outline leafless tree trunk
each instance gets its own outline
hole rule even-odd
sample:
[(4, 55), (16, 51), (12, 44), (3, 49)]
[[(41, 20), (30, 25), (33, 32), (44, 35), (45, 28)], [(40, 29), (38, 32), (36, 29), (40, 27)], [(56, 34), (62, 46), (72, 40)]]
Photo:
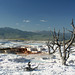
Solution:
[[(48, 40), (47, 47), (48, 45), (49, 54), (51, 54), (56, 53), (54, 52), (58, 49), (57, 48), (59, 49), (59, 53), (62, 60), (62, 64), (65, 65), (67, 65), (66, 62), (69, 57), (70, 53), (71, 49), (70, 51), (70, 46), (71, 46), (74, 40), (75, 36), (75, 28), (73, 23), (73, 19), (72, 18), (72, 23), (71, 23), (73, 30), (73, 31), (68, 30), (72, 33), (70, 40), (67, 42), (65, 42), (65, 28), (63, 28), (63, 42), (62, 44), (60, 40), (59, 42), (59, 31), (56, 37), (56, 33), (54, 28), (53, 41), (50, 43)], [(53, 49), (53, 52), (51, 53), (50, 47), (51, 48)], [(54, 45), (57, 45), (56, 49), (55, 47), (54, 49)], [(60, 48), (63, 47), (63, 49)]]
[(55, 45), (58, 45), (56, 43), (58, 43), (59, 33), (59, 31), (57, 36), (56, 37), (56, 33), (54, 28), (54, 34), (51, 32), (53, 36), (53, 41), (49, 41), (49, 39), (47, 43), (46, 43), (48, 47), (49, 54), (51, 54), (55, 53), (58, 47), (58, 46), (55, 48)]
[(72, 33), (71, 39), (67, 42), (65, 42), (65, 29), (62, 30), (64, 30), (63, 33), (63, 50), (62, 63), (63, 65), (67, 65), (66, 62), (69, 57), (70, 53), (71, 49), (70, 51), (70, 46), (71, 46), (74, 40), (75, 36), (75, 28), (73, 23), (73, 19), (72, 18), (72, 23), (71, 24), (73, 28), (73, 31), (71, 31)]

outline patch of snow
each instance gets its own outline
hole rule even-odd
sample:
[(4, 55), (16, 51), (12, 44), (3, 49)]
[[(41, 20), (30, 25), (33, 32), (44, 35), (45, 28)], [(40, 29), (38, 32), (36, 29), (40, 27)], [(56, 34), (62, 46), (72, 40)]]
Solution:
[[(71, 53), (69, 58), (67, 62), (67, 64), (70, 66), (66, 66), (62, 65), (62, 62), (59, 54), (58, 53), (57, 51), (56, 53), (52, 55), (44, 54), (31, 54), (26, 56), (22, 55), (24, 56), (20, 56), (15, 54), (0, 54), (0, 75), (75, 75), (75, 53)], [(34, 41), (28, 42), (30, 41), (26, 42), (27, 41), (23, 42), (18, 42), (12, 41), (10, 42), (4, 41), (4, 43), (3, 45), (1, 40), (0, 47), (0, 48), (9, 47), (14, 47), (19, 46), (23, 47), (28, 46), (30, 50), (30, 48), (35, 48), (39, 49), (40, 52), (43, 47), (45, 49), (42, 51), (46, 52), (48, 49), (46, 45), (45, 46), (45, 41), (43, 44), (43, 42), (41, 43), (40, 41), (36, 43)], [(23, 68), (27, 67), (27, 65), (30, 60), (31, 62), (31, 67), (33, 68), (37, 66), (39, 67), (35, 70), (33, 71), (25, 71), (25, 69)], [(75, 47), (70, 48), (74, 50), (75, 50)]]
[[(13, 54), (0, 54), (0, 75), (75, 75), (75, 63), (74, 61), (71, 65), (69, 62), (69, 66), (63, 66), (59, 61), (57, 57), (58, 56), (53, 55), (53, 57), (50, 57), (50, 55), (38, 55), (34, 54), (36, 55), (21, 56)], [(34, 67), (38, 66), (38, 69), (37, 69), (33, 71), (25, 71), (24, 68), (27, 67), (27, 64), (30, 60), (31, 62), (31, 67)], [(72, 57), (75, 55), (70, 56)], [(70, 59), (69, 61), (71, 61)]]

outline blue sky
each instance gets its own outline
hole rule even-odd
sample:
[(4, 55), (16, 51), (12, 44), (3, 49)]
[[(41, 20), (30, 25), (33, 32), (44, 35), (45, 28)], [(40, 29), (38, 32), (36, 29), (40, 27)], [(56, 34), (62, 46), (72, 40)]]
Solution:
[(74, 23), (75, 21), (75, 0), (0, 0), (0, 27), (10, 27), (19, 29), (25, 31), (34, 31), (49, 30), (53, 30), (55, 28), (56, 30), (61, 29), (64, 27), (68, 29), (71, 29), (71, 26), (70, 26), (72, 18), (74, 19)]

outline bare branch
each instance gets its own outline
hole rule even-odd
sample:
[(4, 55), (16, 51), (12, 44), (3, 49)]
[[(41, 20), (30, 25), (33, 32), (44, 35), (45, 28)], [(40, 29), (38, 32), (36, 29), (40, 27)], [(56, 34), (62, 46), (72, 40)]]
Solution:
[(74, 28), (73, 18), (72, 17), (72, 21), (71, 25), (74, 30), (75, 26)]
[(72, 33), (74, 32), (70, 30), (69, 30), (66, 28), (66, 30)]
[[(50, 54), (52, 54), (56, 52), (57, 48), (58, 48), (60, 56), (62, 59), (62, 64), (66, 65), (66, 62), (69, 57), (70, 53), (72, 52), (70, 48), (70, 47), (72, 44), (74, 40), (75, 36), (75, 28), (73, 23), (73, 19), (72, 18), (72, 23), (71, 24), (73, 28), (73, 31), (67, 30), (72, 33), (70, 38), (66, 43), (65, 40), (65, 28), (63, 28), (63, 42), (59, 41), (59, 37), (60, 29), (56, 35), (56, 33), (55, 28), (53, 34), (52, 32), (53, 37), (53, 41), (51, 43), (50, 41), (48, 45), (49, 49), (49, 51), (51, 47), (52, 51), (50, 51)], [(57, 47), (53, 47), (56, 45), (57, 45)], [(62, 49), (63, 46), (63, 51)]]

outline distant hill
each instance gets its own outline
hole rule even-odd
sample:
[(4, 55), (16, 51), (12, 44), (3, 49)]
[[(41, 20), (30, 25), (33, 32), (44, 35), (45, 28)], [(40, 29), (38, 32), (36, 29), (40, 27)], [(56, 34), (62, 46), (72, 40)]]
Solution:
[(36, 33), (31, 32), (23, 31), (20, 30), (7, 27), (3, 28), (0, 28), (0, 38), (7, 39), (12, 39), (23, 38), (27, 39), (29, 35), (30, 36), (31, 36), (35, 34)]
[[(50, 31), (45, 31), (33, 32), (23, 31), (18, 29), (8, 28), (10, 27), (6, 27), (4, 28), (0, 28), (0, 39), (21, 39), (34, 40), (45, 40), (52, 39), (52, 35), (51, 35)], [(68, 39), (70, 35), (71, 34), (67, 34), (66, 38)]]

